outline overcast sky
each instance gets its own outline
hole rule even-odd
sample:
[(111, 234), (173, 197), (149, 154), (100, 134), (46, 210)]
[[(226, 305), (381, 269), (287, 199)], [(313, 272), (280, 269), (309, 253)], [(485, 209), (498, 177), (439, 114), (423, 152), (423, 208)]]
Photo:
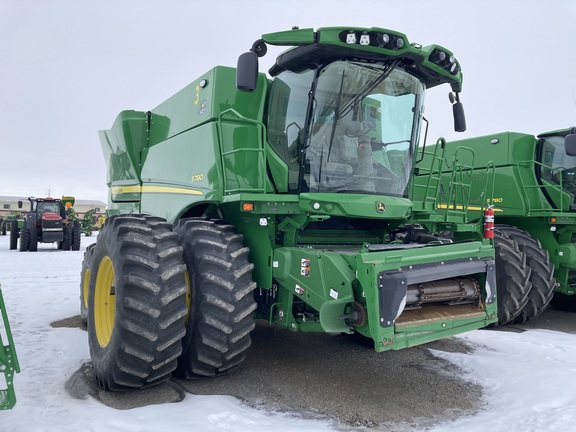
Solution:
[[(0, 195), (45, 196), (75, 195), (79, 199), (107, 199), (106, 171), (96, 131), (109, 128), (119, 112), (125, 109), (150, 110), (215, 65), (235, 66), (238, 55), (247, 50), (261, 34), (290, 29), (293, 25), (301, 28), (345, 25), (390, 28), (405, 33), (410, 41), (425, 45), (437, 43), (451, 50), (461, 63), (464, 76), (462, 99), (466, 112), (468, 128), (464, 134), (454, 134), (447, 86), (436, 87), (427, 95), (426, 116), (431, 122), (428, 142), (444, 135), (447, 139), (464, 138), (508, 130), (535, 134), (576, 125), (576, 0), (486, 0), (479, 2), (438, 0), (286, 0), (282, 1), (224, 0), (207, 2), (183, 0), (0, 0)], [(267, 70), (280, 50), (269, 49), (268, 55), (261, 60), (261, 71)]]

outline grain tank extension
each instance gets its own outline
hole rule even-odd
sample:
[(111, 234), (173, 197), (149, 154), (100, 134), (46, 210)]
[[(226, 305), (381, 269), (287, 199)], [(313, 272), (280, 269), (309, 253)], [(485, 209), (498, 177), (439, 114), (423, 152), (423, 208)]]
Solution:
[[(436, 212), (437, 188), (428, 188), (414, 201), (414, 162), (423, 120), (424, 92), (429, 88), (445, 84), (451, 86), (456, 130), (466, 129), (460, 95), (462, 80), (460, 65), (449, 50), (437, 45), (411, 44), (403, 33), (379, 28), (346, 28), (296, 29), (263, 35), (239, 60), (237, 68), (217, 66), (150, 111), (121, 111), (111, 129), (99, 132), (108, 171), (109, 211), (95, 247), (86, 250), (81, 281), (82, 311), (87, 320), (93, 368), (102, 386), (110, 390), (144, 387), (167, 380), (173, 371), (184, 377), (206, 377), (224, 374), (240, 364), (247, 354), (256, 318), (296, 331), (357, 334), (372, 340), (376, 351), (405, 348), (483, 327), (497, 320), (494, 248), (482, 235), (481, 223), (469, 223), (459, 212)], [(268, 44), (292, 47), (278, 56), (268, 75), (258, 72), (258, 58), (266, 54)]]

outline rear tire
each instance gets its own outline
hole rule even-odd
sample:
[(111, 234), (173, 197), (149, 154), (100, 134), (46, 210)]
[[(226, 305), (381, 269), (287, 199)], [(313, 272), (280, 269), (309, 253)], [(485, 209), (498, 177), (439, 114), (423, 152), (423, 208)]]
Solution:
[(531, 283), (529, 280), (531, 272), (530, 267), (526, 265), (526, 255), (519, 248), (518, 244), (514, 240), (510, 239), (504, 231), (497, 227), (494, 231), (495, 235), (494, 243), (495, 247), (496, 269), (496, 283), (498, 307), (498, 322), (494, 325), (503, 325), (511, 321), (518, 316), (528, 301), (528, 294), (531, 288)]
[(182, 260), (182, 249), (178, 244), (176, 234), (172, 232), (172, 226), (161, 218), (142, 215), (117, 215), (109, 218), (102, 229), (95, 247), (91, 262), (88, 298), (88, 336), (93, 368), (100, 385), (105, 389), (114, 391), (148, 387), (167, 381), (177, 365), (177, 359), (182, 351), (182, 339), (185, 333), (186, 299), (185, 265)]
[(96, 244), (91, 244), (86, 248), (83, 259), (82, 264), (80, 283), (80, 313), (81, 319), (84, 324), (87, 324), (88, 318), (88, 298), (90, 275), (90, 271), (94, 250)]
[(235, 232), (233, 227), (220, 221), (211, 221), (193, 218), (180, 220), (175, 230), (179, 236), (179, 240), (184, 249), (183, 257), (187, 267), (190, 289), (190, 314), (188, 318), (187, 330), (183, 345), (184, 350), (178, 365), (178, 374), (186, 378), (209, 377), (225, 374), (240, 364), (245, 358), (247, 349), (251, 346), (250, 332), (255, 328), (253, 312), (257, 309), (253, 294), (256, 285), (252, 278), (253, 265), (248, 260), (249, 249), (243, 245), (243, 237)]
[(11, 221), (10, 232), (10, 242), (9, 249), (12, 250), (16, 250), (17, 248), (17, 244), (19, 236), (19, 234), (18, 221), (14, 219), (14, 220)]
[(512, 226), (498, 226), (498, 228), (506, 233), (511, 239), (516, 241), (521, 251), (525, 253), (527, 265), (531, 268), (530, 282), (532, 283), (532, 287), (528, 295), (528, 301), (518, 316), (511, 321), (511, 323), (518, 324), (523, 323), (537, 316), (547, 308), (554, 294), (555, 281), (554, 274), (554, 267), (549, 258), (548, 252), (543, 250), (539, 241), (531, 237), (529, 233)]

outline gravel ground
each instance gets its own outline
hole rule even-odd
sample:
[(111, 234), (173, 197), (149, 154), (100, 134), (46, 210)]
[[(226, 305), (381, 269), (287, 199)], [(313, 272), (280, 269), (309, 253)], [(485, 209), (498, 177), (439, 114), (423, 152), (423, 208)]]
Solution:
[[(417, 347), (377, 354), (372, 348), (354, 343), (349, 337), (338, 335), (295, 333), (258, 322), (252, 338), (253, 342), (246, 359), (241, 366), (229, 374), (215, 379), (185, 381), (174, 378), (170, 381), (154, 388), (125, 393), (107, 393), (98, 388), (90, 364), (85, 364), (68, 380), (67, 389), (75, 397), (84, 398), (90, 395), (108, 406), (118, 409), (127, 409), (154, 404), (176, 402), (182, 400), (187, 392), (199, 395), (229, 395), (237, 397), (249, 405), (263, 409), (290, 412), (297, 416), (330, 419), (341, 430), (352, 431), (368, 428), (385, 429), (390, 432), (426, 428), (436, 423), (472, 414), (482, 408), (481, 388), (461, 379), (461, 372), (452, 365), (431, 355), (428, 348), (444, 351), (468, 352), (469, 348), (464, 342), (453, 337)], [(510, 326), (484, 331), (522, 331), (532, 328), (543, 328), (576, 333), (576, 314), (551, 309), (527, 324)], [(79, 316), (53, 323), (53, 326), (82, 327)]]

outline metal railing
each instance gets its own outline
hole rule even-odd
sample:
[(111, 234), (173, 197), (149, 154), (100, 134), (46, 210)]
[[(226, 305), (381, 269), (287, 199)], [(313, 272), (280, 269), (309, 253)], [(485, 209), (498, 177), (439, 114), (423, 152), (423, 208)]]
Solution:
[[(225, 195), (242, 192), (261, 193), (266, 193), (266, 152), (264, 144), (265, 140), (265, 128), (263, 123), (243, 116), (235, 110), (231, 108), (224, 111), (218, 116), (217, 127), (219, 138), (223, 176), (223, 190)], [(245, 126), (252, 125), (258, 129), (258, 141), (254, 147), (248, 147), (234, 148), (231, 150), (225, 150), (225, 144), (230, 144), (234, 146), (238, 146), (231, 136), (226, 138), (223, 123), (234, 124), (241, 126)], [(242, 177), (239, 169), (234, 165), (244, 155), (244, 163), (251, 165), (251, 174), (249, 178)]]

